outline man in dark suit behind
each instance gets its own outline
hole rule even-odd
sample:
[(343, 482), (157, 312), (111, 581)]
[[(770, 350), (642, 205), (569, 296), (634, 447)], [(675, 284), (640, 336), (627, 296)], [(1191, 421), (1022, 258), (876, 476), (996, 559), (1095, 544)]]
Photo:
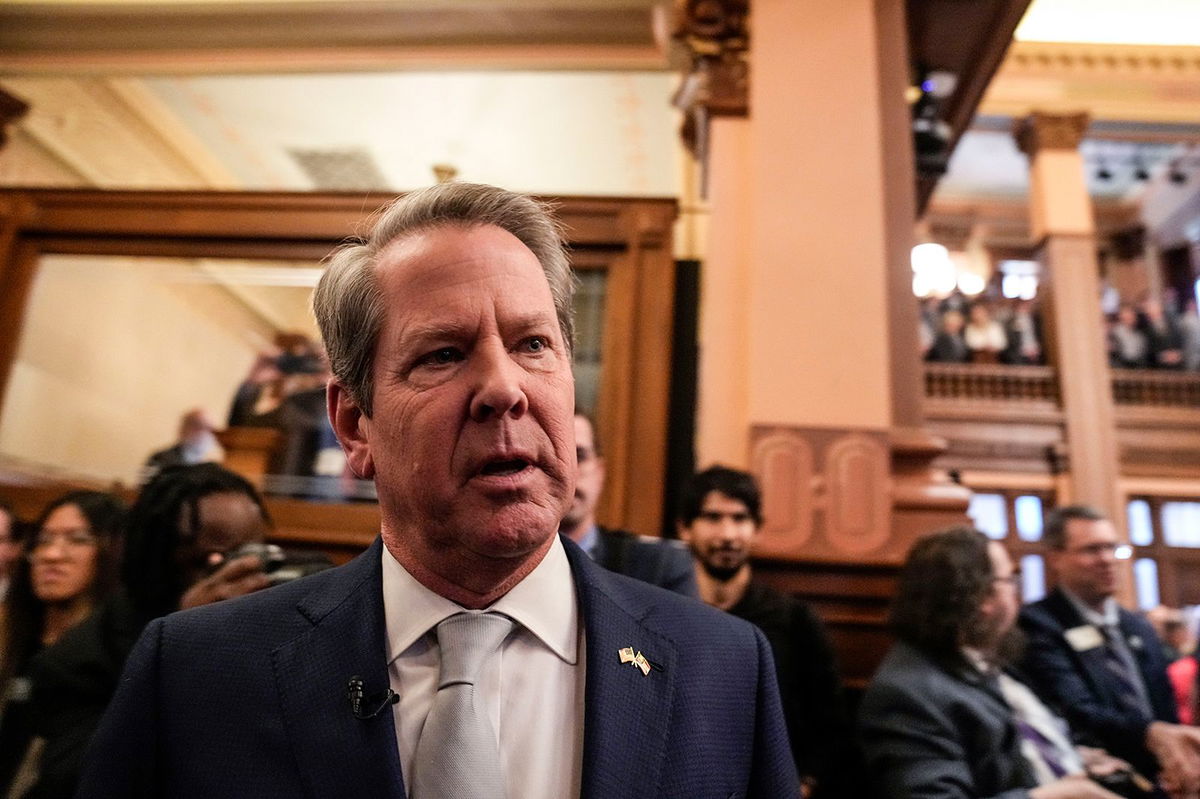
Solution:
[(328, 411), (352, 471), (377, 485), (382, 534), (367, 552), (345, 566), (250, 596), (158, 619), (143, 633), (89, 756), (80, 797), (407, 797), (418, 799), (485, 799), (794, 797), (798, 791), (767, 642), (752, 626), (677, 595), (600, 569), (556, 530), (571, 500), (575, 466), (571, 348), (572, 280), (557, 227), (542, 206), (529, 198), (484, 185), (449, 183), (406, 196), (384, 212), (366, 241), (346, 245), (332, 256), (313, 299), (335, 377), (329, 387)]
[(878, 799), (1116, 799), (1086, 775), (1127, 772), (1128, 765), (1097, 750), (1075, 748), (1065, 727), (1005, 665), (1017, 639), (1012, 635), (1020, 603), (1012, 563), (1003, 547), (970, 528), (958, 528), (921, 538), (910, 551), (902, 571), (892, 609), (892, 628), (899, 640), (889, 652), (864, 695), (860, 711), (862, 742)]
[(1058, 578), (1058, 585), (1042, 600), (1024, 607), (1019, 620), (1030, 642), (1022, 665), (1035, 687), (1044, 697), (1061, 707), (1073, 726), (1102, 742), (1108, 748), (1150, 774), (1162, 770), (1162, 782), (1177, 795), (1195, 796), (1200, 787), (1200, 731), (1179, 726), (1160, 642), (1148, 621), (1119, 606), (1114, 598), (1118, 581), (1116, 553), (1120, 541), (1111, 522), (1091, 507), (1076, 505), (1054, 510), (1045, 521), (1043, 533), (1049, 564)]
[(591, 418), (577, 411), (574, 418), (577, 468), (573, 500), (561, 524), (561, 531), (582, 548), (597, 563), (612, 571), (692, 597), (699, 596), (690, 554), (685, 546), (679, 542), (641, 536), (627, 531), (606, 529), (596, 523), (596, 509), (605, 484), (606, 467)]

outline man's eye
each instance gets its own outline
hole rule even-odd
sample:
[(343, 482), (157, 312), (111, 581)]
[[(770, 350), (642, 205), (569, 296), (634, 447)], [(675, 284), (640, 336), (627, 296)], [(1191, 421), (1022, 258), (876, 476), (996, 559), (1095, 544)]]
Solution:
[(461, 355), (457, 349), (450, 347), (444, 347), (431, 352), (424, 356), (418, 361), (419, 365), (446, 365), (461, 360)]
[(528, 352), (535, 353), (541, 352), (547, 349), (549, 345), (547, 339), (541, 336), (534, 336), (525, 340), (524, 347)]

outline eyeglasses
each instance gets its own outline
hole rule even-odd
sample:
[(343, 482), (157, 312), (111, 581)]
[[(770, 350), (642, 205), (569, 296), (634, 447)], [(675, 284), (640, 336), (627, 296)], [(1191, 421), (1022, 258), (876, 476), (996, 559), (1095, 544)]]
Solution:
[(1006, 583), (1015, 587), (1020, 586), (1021, 574), (1020, 570), (1014, 570), (1010, 575), (1001, 577), (999, 576), (993, 578), (993, 582), (999, 582)]
[(1089, 545), (1065, 550), (1067, 553), (1081, 555), (1087, 557), (1098, 557), (1106, 555), (1116, 555), (1119, 545), (1114, 543), (1097, 543)]
[(29, 553), (31, 557), (51, 547), (57, 542), (72, 550), (96, 546), (99, 540), (90, 530), (83, 528), (59, 531), (41, 530), (35, 535)]

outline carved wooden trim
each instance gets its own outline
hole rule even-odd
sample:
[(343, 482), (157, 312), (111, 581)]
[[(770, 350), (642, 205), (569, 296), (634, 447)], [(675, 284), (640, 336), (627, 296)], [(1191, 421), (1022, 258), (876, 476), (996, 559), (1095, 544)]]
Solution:
[(1087, 113), (1069, 114), (1049, 114), (1035, 111), (1028, 116), (1014, 121), (1013, 132), (1020, 150), (1031, 157), (1042, 149), (1054, 149), (1077, 150), (1089, 125), (1089, 117)]
[(685, 113), (681, 136), (686, 146), (703, 163), (707, 158), (708, 120), (714, 116), (746, 117), (749, 112), (749, 0), (675, 0), (672, 36), (685, 51), (687, 63), (679, 89), (672, 103)]
[(879, 552), (889, 537), (891, 505), (890, 449), (887, 434), (878, 431), (762, 425), (753, 426), (751, 432), (751, 468), (761, 478), (764, 500), (764, 530), (755, 546), (758, 556), (783, 560), (858, 561), (864, 556)]
[(1001, 76), (1048, 77), (1058, 80), (1085, 76), (1109, 79), (1116, 77), (1171, 79), (1194, 81), (1200, 78), (1200, 47), (1125, 45), (1082, 43), (1058, 43), (1021, 41), (1013, 44), (1003, 65)]

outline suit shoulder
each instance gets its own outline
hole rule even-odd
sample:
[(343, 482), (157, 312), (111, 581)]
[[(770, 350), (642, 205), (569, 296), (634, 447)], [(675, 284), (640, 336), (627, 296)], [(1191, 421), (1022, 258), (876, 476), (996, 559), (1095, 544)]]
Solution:
[(357, 560), (306, 577), (239, 597), (170, 614), (164, 621), (163, 638), (167, 640), (183, 638), (196, 641), (215, 640), (240, 642), (250, 646), (272, 648), (289, 640), (310, 627), (370, 576)]

